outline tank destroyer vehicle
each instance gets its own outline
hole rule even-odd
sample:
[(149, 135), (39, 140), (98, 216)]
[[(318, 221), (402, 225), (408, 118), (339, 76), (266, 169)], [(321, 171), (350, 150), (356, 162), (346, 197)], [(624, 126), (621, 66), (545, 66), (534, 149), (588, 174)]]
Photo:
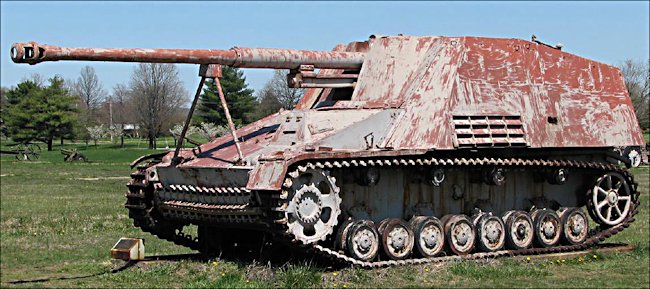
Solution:
[[(103, 61), (201, 64), (201, 79), (214, 78), (219, 89), (219, 65), (246, 68), (288, 69), (288, 85), (307, 91), (294, 110), (284, 110), (247, 125), (228, 134), (195, 148), (144, 156), (135, 161), (124, 204), (137, 227), (158, 237), (199, 251), (227, 250), (234, 244), (252, 244), (264, 236), (339, 262), (366, 267), (434, 262), (447, 258), (537, 254), (585, 249), (630, 226), (639, 205), (637, 185), (625, 166), (631, 163), (620, 151), (641, 146), (644, 142), (621, 72), (615, 67), (574, 55), (538, 41), (476, 37), (419, 37), (401, 36), (372, 36), (366, 41), (339, 44), (332, 51), (238, 48), (223, 50), (66, 48), (29, 42), (12, 45), (13, 62), (35, 64), (48, 61)], [(198, 225), (198, 237), (184, 233), (183, 227)], [(221, 93), (223, 108), (227, 115), (227, 105)]]

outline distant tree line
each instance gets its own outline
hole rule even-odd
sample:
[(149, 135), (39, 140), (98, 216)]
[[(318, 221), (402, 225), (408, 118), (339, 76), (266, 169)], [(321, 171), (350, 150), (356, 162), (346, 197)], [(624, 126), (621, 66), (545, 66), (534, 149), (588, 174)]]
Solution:
[(48, 80), (48, 85), (43, 84), (41, 80), (36, 78), (22, 82), (14, 88), (2, 93), (2, 105), (3, 133), (12, 137), (13, 140), (20, 142), (40, 141), (46, 143), (48, 150), (52, 150), (54, 140), (60, 138), (70, 138), (74, 136), (74, 127), (79, 123), (76, 115), (75, 98), (70, 95), (64, 84), (64, 80), (57, 75)]
[[(98, 139), (106, 137), (123, 145), (126, 133), (147, 138), (149, 148), (157, 148), (156, 138), (165, 135), (172, 135), (176, 140), (188, 109), (184, 107), (190, 100), (188, 93), (180, 80), (176, 66), (172, 64), (139, 64), (134, 69), (127, 84), (116, 84), (108, 94), (92, 66), (84, 66), (76, 79), (65, 80), (57, 75), (46, 81), (41, 75), (35, 74), (14, 87), (0, 89), (0, 110), (2, 114), (0, 121), (0, 133), (18, 142), (42, 141), (48, 144), (48, 150), (52, 149), (53, 142), (57, 140), (81, 140), (88, 144), (91, 140), (96, 144)], [(235, 125), (240, 127), (280, 110), (293, 108), (303, 93), (303, 89), (291, 89), (286, 86), (286, 72), (278, 72), (257, 95), (249, 88), (242, 71), (224, 66), (220, 81)], [(226, 120), (214, 81), (209, 80), (204, 87), (197, 111), (192, 120), (193, 133), (197, 133), (208, 140), (228, 132)]]
[(619, 66), (623, 75), (627, 89), (631, 99), (641, 128), (647, 130), (650, 126), (650, 60), (643, 62), (639, 62), (631, 60), (626, 60)]

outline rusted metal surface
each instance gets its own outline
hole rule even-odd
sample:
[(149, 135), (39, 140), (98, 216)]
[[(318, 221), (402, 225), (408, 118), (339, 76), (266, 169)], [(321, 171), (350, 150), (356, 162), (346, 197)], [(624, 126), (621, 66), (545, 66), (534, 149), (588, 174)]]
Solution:
[[(642, 140), (620, 72), (617, 68), (585, 59), (556, 49), (522, 40), (467, 37), (389, 37), (376, 40), (366, 57), (352, 101), (362, 102), (366, 108), (383, 106), (387, 103), (401, 103), (407, 110), (404, 120), (399, 124), (391, 143), (393, 147), (420, 147), (424, 145), (441, 149), (454, 149), (453, 127), (449, 126), (449, 120), (455, 116), (473, 115), (480, 116), (499, 116), (520, 115), (525, 128), (530, 147), (585, 147), (610, 146), (620, 143), (640, 144)], [(548, 118), (554, 118), (556, 123), (550, 123)], [(431, 123), (441, 124), (434, 126), (425, 125)]]
[[(271, 128), (283, 125), (286, 112), (274, 115), (240, 129), (242, 153), (247, 159), (254, 160), (272, 152), (274, 145), (289, 146), (274, 150), (283, 152), (283, 159), (289, 160), (307, 152), (309, 147), (331, 147), (334, 153), (358, 151), (370, 154), (376, 150), (449, 150), (468, 145), (488, 145), (523, 144), (532, 148), (559, 148), (641, 146), (643, 141), (620, 71), (614, 67), (586, 59), (538, 43), (523, 40), (470, 37), (427, 37), (393, 36), (372, 38), (367, 41), (340, 45), (332, 52), (311, 52), (270, 49), (266, 55), (253, 49), (213, 50), (88, 49), (63, 48), (32, 43), (16, 44), (15, 61), (27, 61), (29, 54), (24, 50), (44, 51), (31, 57), (43, 61), (62, 59), (129, 61), (154, 61), (209, 63), (216, 62), (228, 65), (244, 67), (245, 63), (259, 63), (248, 67), (300, 68), (302, 64), (324, 68), (309, 77), (331, 79), (343, 78), (345, 66), (335, 66), (341, 61), (354, 62), (353, 70), (361, 68), (357, 75), (356, 85), (348, 99), (331, 100), (332, 88), (309, 88), (298, 106), (305, 127), (323, 126), (318, 110), (326, 110), (329, 120), (349, 117), (348, 110), (365, 111), (393, 108), (401, 110), (400, 119), (379, 127), (370, 121), (357, 129), (359, 136), (325, 144), (328, 138), (349, 128), (349, 124), (333, 124), (327, 133), (297, 133), (289, 136)], [(471, 128), (472, 141), (463, 140), (452, 120), (467, 117), (520, 117), (522, 133), (518, 130), (516, 139), (510, 139), (510, 130), (495, 130), (490, 127)], [(200, 157), (188, 156), (197, 160), (190, 165), (226, 167), (233, 166), (239, 156), (231, 138), (221, 138), (200, 147)], [(368, 148), (362, 136), (384, 134), (382, 147)], [(318, 66), (316, 59), (330, 65)]]
[[(519, 146), (533, 148), (604, 148), (618, 146), (642, 146), (643, 140), (620, 71), (615, 67), (589, 60), (533, 42), (523, 40), (468, 37), (403, 37), (374, 38), (366, 42), (364, 63), (358, 74), (355, 88), (348, 99), (331, 100), (331, 88), (308, 89), (297, 110), (278, 113), (240, 129), (242, 151), (249, 163), (256, 167), (251, 176), (249, 189), (279, 189), (283, 169), (296, 160), (312, 157), (345, 157), (351, 154), (368, 155), (388, 155), (390, 150), (407, 156), (415, 151), (452, 150), (461, 147), (506, 147)], [(183, 166), (233, 167), (238, 156), (231, 138), (220, 138), (201, 147), (202, 154)], [(343, 78), (343, 70), (323, 70), (310, 77)], [(394, 117), (387, 122), (372, 119), (388, 108), (394, 109)], [(300, 117), (300, 124), (293, 124), (293, 132), (285, 130), (287, 118), (292, 115)], [(329, 152), (310, 150), (319, 147), (332, 148)], [(263, 165), (268, 158), (284, 160)], [(338, 46), (337, 50), (353, 50), (351, 46)]]
[(178, 157), (179, 153), (183, 146), (187, 131), (197, 104), (201, 94), (206, 78), (211, 77), (216, 78), (215, 74), (220, 74), (221, 71), (219, 65), (214, 65), (202, 64), (199, 69), (199, 75), (201, 78), (194, 97), (182, 129), (176, 148), (175, 147), (173, 158), (174, 162), (179, 162)]
[(228, 126), (230, 130), (232, 137), (232, 141), (233, 141), (239, 158), (234, 161), (235, 164), (240, 164), (244, 157), (242, 153), (234, 124), (230, 115), (226, 100), (218, 77), (214, 78), (215, 84), (217, 88), (222, 108), (226, 117)]
[[(450, 251), (460, 255), (448, 258), (477, 258), (574, 251), (593, 245), (628, 227), (638, 209), (638, 192), (632, 176), (618, 165), (622, 148), (641, 147), (644, 143), (621, 73), (618, 68), (579, 57), (540, 42), (511, 39), (456, 37), (373, 36), (367, 41), (336, 46), (333, 52), (236, 48), (229, 50), (72, 49), (34, 44), (16, 44), (11, 54), (15, 62), (34, 63), (59, 60), (137, 61), (213, 64), (246, 67), (290, 69), (289, 85), (308, 89), (294, 110), (279, 112), (241, 128), (233, 132), (191, 150), (178, 151), (180, 162), (172, 162), (172, 152), (138, 169), (128, 186), (127, 205), (135, 225), (164, 239), (195, 249), (200, 247), (196, 238), (181, 233), (186, 224), (225, 226), (237, 225), (248, 230), (264, 230), (283, 240), (311, 244), (314, 253), (349, 264), (372, 267), (435, 262), (449, 257), (409, 258), (410, 249), (402, 253), (402, 241), (420, 233), (397, 228), (394, 236), (381, 235), (385, 244), (371, 244), (379, 234), (374, 224), (401, 223), (423, 216), (439, 218)], [(514, 211), (532, 221), (536, 248), (523, 247), (504, 249), (505, 213)], [(586, 215), (579, 208), (586, 205), (591, 218), (600, 226), (587, 236), (588, 227), (569, 223), (569, 212), (585, 221)], [(393, 243), (388, 262), (363, 253), (364, 248), (385, 247)], [(343, 247), (325, 247), (320, 242), (338, 230), (336, 239), (347, 242)], [(577, 237), (561, 235), (561, 225), (572, 229)], [(355, 221), (349, 228), (338, 224), (338, 218)], [(472, 229), (478, 225), (478, 235), (470, 238), (464, 232)], [(567, 238), (568, 245), (559, 245), (560, 238)], [(159, 223), (157, 217), (174, 223)], [(479, 239), (477, 247), (470, 239)], [(221, 90), (222, 105), (227, 109)]]
[[(634, 216), (638, 213), (638, 209), (633, 209), (622, 222), (612, 227), (604, 226), (597, 227), (583, 243), (570, 245), (561, 245), (543, 248), (528, 248), (516, 250), (502, 250), (491, 252), (476, 252), (462, 256), (456, 255), (431, 258), (413, 258), (405, 260), (370, 261), (357, 259), (318, 244), (313, 245), (311, 252), (324, 258), (347, 265), (354, 265), (369, 268), (385, 267), (402, 265), (436, 263), (463, 259), (467, 260), (502, 257), (507, 256), (520, 256), (546, 254), (565, 252), (573, 252), (587, 249), (618, 233), (628, 227), (635, 220)], [(514, 158), (506, 159), (475, 159), (471, 158), (455, 159), (411, 159), (387, 158), (372, 161), (372, 165), (365, 161), (365, 165), (360, 162), (364, 160), (354, 160), (338, 162), (308, 162), (289, 173), (287, 178), (295, 178), (299, 176), (301, 171), (319, 167), (326, 168), (357, 167), (367, 165), (393, 167), (426, 166), (470, 165), (474, 166), (493, 165), (545, 167), (557, 167), (586, 168), (598, 170), (603, 172), (614, 171), (624, 176), (631, 185), (635, 183), (632, 175), (626, 170), (609, 163), (587, 162), (583, 161), (563, 160), (519, 159)], [(639, 192), (635, 190), (634, 195), (634, 208), (639, 208)]]
[(78, 61), (104, 61), (127, 62), (178, 63), (203, 64), (221, 64), (235, 67), (252, 68), (294, 69), (303, 64), (310, 64), (317, 68), (358, 69), (363, 62), (364, 54), (349, 52), (335, 52), (303, 50), (261, 48), (243, 48), (235, 47), (228, 50), (204, 49), (146, 49), (136, 48), (132, 49), (110, 48), (71, 48), (48, 45), (41, 45), (35, 42), (13, 43), (11, 50), (11, 58), (16, 63), (25, 63), (34, 64), (46, 61), (57, 61), (61, 60)]
[[(330, 169), (371, 165), (372, 166), (395, 167), (395, 168), (425, 165), (430, 166), (456, 166), (471, 165), (475, 166), (496, 165), (543, 167), (557, 167), (586, 168), (605, 171), (616, 170), (630, 179), (630, 183), (635, 183), (628, 172), (612, 164), (567, 160), (519, 159), (431, 159), (416, 159), (386, 158), (365, 161), (362, 159), (337, 162), (308, 162), (298, 167), (287, 175), (294, 178), (311, 169), (320, 168)], [(532, 248), (516, 250), (503, 250), (485, 253), (481, 252), (471, 254), (464, 256), (455, 256), (424, 258), (414, 258), (397, 261), (368, 261), (358, 260), (317, 244), (313, 245), (312, 253), (337, 262), (370, 268), (414, 264), (435, 263), (463, 259), (472, 259), (491, 258), (507, 256), (521, 256), (545, 254), (561, 252), (571, 252), (584, 250), (603, 240), (612, 236), (629, 226), (638, 210), (633, 210), (623, 223), (613, 227), (596, 228), (593, 234), (584, 243), (575, 245), (566, 245), (548, 248)], [(207, 218), (212, 217), (214, 222), (235, 222), (239, 224), (254, 223), (257, 219), (248, 215), (233, 216), (216, 216), (207, 214), (202, 215), (196, 211), (188, 208), (186, 216), (179, 212), (172, 214), (178, 218)], [(198, 248), (198, 241), (182, 233), (169, 235), (161, 231), (159, 237), (172, 241), (177, 244), (193, 248)], [(639, 206), (638, 197), (638, 190), (636, 194), (635, 208)], [(281, 193), (277, 198), (287, 200)], [(283, 224), (283, 220), (278, 220), (277, 224)], [(144, 231), (152, 228), (143, 227)], [(157, 234), (155, 230), (150, 232)], [(291, 184), (285, 182), (286, 186)], [(140, 208), (144, 211), (147, 208)], [(224, 219), (227, 217), (234, 219)]]

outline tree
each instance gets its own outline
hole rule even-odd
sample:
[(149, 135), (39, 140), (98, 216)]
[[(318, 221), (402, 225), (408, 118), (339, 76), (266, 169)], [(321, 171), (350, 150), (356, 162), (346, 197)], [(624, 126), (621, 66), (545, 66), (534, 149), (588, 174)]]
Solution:
[(127, 104), (132, 94), (128, 87), (122, 84), (118, 84), (113, 87), (113, 94), (110, 96), (109, 101), (112, 106), (112, 119), (111, 123), (115, 126), (112, 130), (115, 130), (118, 126), (120, 130), (120, 147), (124, 147), (124, 127), (126, 123), (133, 122), (130, 111), (133, 111)]
[(303, 97), (305, 90), (303, 89), (292, 88), (288, 86), (286, 74), (287, 76), (288, 70), (276, 70), (272, 79), (267, 82), (262, 90), (258, 93), (257, 98), (260, 104), (257, 106), (255, 114), (256, 120), (265, 117), (282, 109), (293, 109), (299, 100)]
[(123, 146), (123, 138), (124, 132), (123, 127), (122, 127), (118, 125), (114, 125), (111, 127), (106, 128), (106, 134), (111, 137), (110, 138), (112, 143), (116, 143), (115, 142), (118, 137), (120, 137), (122, 141), (121, 143), (121, 146)]
[[(181, 135), (183, 128), (183, 124), (181, 123), (182, 124), (177, 124), (175, 125), (171, 128), (169, 130), (172, 135), (174, 139), (174, 146), (176, 146)], [(190, 125), (186, 133), (186, 137), (188, 137), (192, 135), (197, 133), (198, 129), (198, 128), (192, 125)]]
[(187, 99), (187, 94), (178, 75), (178, 70), (174, 64), (143, 63), (138, 65), (131, 76), (130, 87), (132, 106), (134, 110), (133, 114), (140, 126), (144, 131), (149, 141), (149, 149), (156, 149), (156, 138), (170, 123), (169, 117), (175, 113)]
[(3, 114), (6, 110), (9, 104), (7, 96), (8, 88), (4, 87), (0, 87), (0, 137), (7, 137), (8, 133), (8, 129), (5, 125), (3, 118)]
[(97, 126), (92, 126), (86, 127), (87, 130), (90, 137), (94, 142), (94, 145), (97, 146), (97, 141), (101, 138), (105, 136), (107, 132), (103, 125), (95, 125)]
[(259, 90), (256, 96), (258, 100), (259, 104), (256, 108), (255, 113), (255, 118), (260, 119), (277, 112), (282, 109), (282, 105), (276, 96), (268, 82), (261, 90)]
[(620, 66), (626, 85), (636, 113), (637, 119), (642, 129), (648, 129), (650, 126), (650, 60), (643, 62), (638, 62), (628, 59), (623, 62)]
[(268, 84), (271, 90), (275, 95), (278, 101), (282, 106), (282, 108), (289, 110), (294, 108), (297, 103), (304, 96), (305, 89), (289, 87), (287, 79), (288, 70), (276, 70), (273, 77)]
[(72, 83), (72, 92), (79, 97), (84, 111), (83, 121), (87, 123), (94, 122), (95, 111), (101, 102), (106, 97), (106, 93), (96, 74), (94, 69), (90, 66), (83, 67), (77, 80)]
[(27, 142), (35, 140), (47, 143), (48, 151), (52, 151), (53, 139), (58, 138), (69, 138), (73, 137), (76, 120), (75, 97), (69, 95), (69, 93), (64, 87), (64, 80), (58, 76), (49, 79), (49, 86), (43, 87), (32, 81), (25, 81), (19, 84), (14, 88), (7, 92), (8, 102), (6, 125), (13, 140), (20, 142)]
[[(222, 76), (219, 80), (232, 118), (236, 126), (251, 123), (254, 119), (254, 112), (256, 104), (256, 100), (253, 94), (253, 90), (249, 89), (242, 71), (224, 65), (222, 71)], [(197, 118), (198, 122), (209, 122), (218, 125), (227, 125), (227, 122), (214, 81), (208, 80), (202, 94), (201, 93), (197, 110)]]
[(21, 82), (25, 82), (29, 81), (37, 85), (38, 86), (44, 86), (46, 81), (44, 77), (41, 75), (37, 73), (32, 73), (29, 78), (25, 77), (22, 78)]
[(227, 127), (223, 125), (219, 126), (213, 123), (203, 122), (202, 121), (198, 130), (197, 128), (197, 133), (201, 135), (201, 136), (209, 141), (213, 141), (212, 140), (229, 132), (228, 128)]

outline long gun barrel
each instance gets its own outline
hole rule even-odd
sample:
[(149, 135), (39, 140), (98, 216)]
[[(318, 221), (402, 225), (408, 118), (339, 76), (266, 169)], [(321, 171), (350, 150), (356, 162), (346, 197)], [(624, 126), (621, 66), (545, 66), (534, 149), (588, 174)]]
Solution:
[(335, 69), (359, 69), (363, 62), (365, 53), (359, 52), (343, 52), (304, 50), (257, 48), (241, 48), (235, 47), (228, 50), (202, 49), (143, 49), (137, 48), (133, 49), (113, 48), (72, 48), (49, 45), (40, 45), (34, 41), (24, 43), (13, 43), (11, 50), (11, 58), (16, 63), (22, 63), (35, 64), (46, 61), (57, 61), (61, 60), (82, 61), (144, 62), (155, 63), (219, 64), (235, 67), (250, 68), (296, 69), (303, 65), (312, 65), (316, 68)]

